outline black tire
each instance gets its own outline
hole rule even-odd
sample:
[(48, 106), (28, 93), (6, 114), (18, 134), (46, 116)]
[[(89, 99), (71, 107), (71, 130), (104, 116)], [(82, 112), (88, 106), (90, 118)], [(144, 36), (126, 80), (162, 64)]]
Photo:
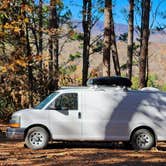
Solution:
[(136, 150), (150, 150), (155, 144), (155, 138), (152, 132), (147, 129), (138, 129), (140, 130), (136, 130), (133, 134), (131, 140), (132, 147)]
[(25, 139), (25, 143), (28, 148), (35, 150), (42, 149), (46, 147), (48, 143), (49, 139), (49, 135), (47, 131), (44, 128), (40, 127), (33, 127), (29, 129), (26, 135)]

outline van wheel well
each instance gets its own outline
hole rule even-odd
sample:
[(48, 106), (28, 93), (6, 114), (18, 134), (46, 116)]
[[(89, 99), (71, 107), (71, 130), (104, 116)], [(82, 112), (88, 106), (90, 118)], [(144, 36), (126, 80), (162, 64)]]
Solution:
[(34, 127), (41, 127), (47, 131), (49, 135), (49, 140), (53, 139), (52, 138), (51, 134), (48, 128), (45, 126), (41, 124), (36, 124), (32, 125), (25, 129), (24, 134), (24, 139), (26, 137), (28, 130)]
[(153, 135), (155, 140), (154, 146), (156, 146), (156, 142), (157, 138), (156, 140), (156, 135), (152, 128), (151, 128), (147, 126), (141, 126), (136, 128), (132, 131), (132, 132), (130, 136), (130, 142), (131, 142), (132, 137), (134, 133), (138, 130), (142, 129), (146, 129), (150, 131)]

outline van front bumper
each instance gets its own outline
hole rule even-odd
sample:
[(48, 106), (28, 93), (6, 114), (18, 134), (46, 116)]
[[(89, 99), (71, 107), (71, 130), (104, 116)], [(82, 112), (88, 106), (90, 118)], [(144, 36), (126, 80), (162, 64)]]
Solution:
[(10, 128), (7, 128), (6, 134), (7, 138), (12, 139), (16, 139), (19, 140), (17, 139), (22, 140), (24, 139), (24, 133), (25, 129), (23, 128), (14, 128), (8, 127)]

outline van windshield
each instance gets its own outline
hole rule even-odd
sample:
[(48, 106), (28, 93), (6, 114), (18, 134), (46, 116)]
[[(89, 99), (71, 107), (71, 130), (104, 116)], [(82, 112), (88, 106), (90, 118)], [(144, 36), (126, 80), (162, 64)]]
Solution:
[(54, 93), (52, 93), (41, 102), (34, 108), (36, 109), (41, 109), (49, 103), (58, 93), (56, 92)]

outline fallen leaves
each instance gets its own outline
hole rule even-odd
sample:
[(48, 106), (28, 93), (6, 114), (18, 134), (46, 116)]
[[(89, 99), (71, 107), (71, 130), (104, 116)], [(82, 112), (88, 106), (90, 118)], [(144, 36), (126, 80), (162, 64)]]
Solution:
[[(0, 143), (0, 149), (1, 153), (0, 158), (0, 165), (13, 165), (11, 164), (20, 165), (77, 165), (105, 165), (128, 166), (138, 166), (142, 165), (147, 166), (151, 165), (160, 166), (164, 166), (166, 162), (166, 149), (164, 150), (166, 146), (164, 142), (159, 143), (157, 152), (152, 149), (151, 151), (142, 151), (136, 152), (132, 150), (126, 150), (122, 145), (115, 147), (111, 144), (109, 147), (105, 144), (100, 142), (100, 143), (73, 142), (69, 143), (59, 142), (49, 145), (49, 147), (43, 150), (38, 150), (36, 151), (25, 148), (23, 142), (4, 141)], [(5, 125), (0, 125), (0, 129), (2, 126), (4, 131), (4, 126)]]

